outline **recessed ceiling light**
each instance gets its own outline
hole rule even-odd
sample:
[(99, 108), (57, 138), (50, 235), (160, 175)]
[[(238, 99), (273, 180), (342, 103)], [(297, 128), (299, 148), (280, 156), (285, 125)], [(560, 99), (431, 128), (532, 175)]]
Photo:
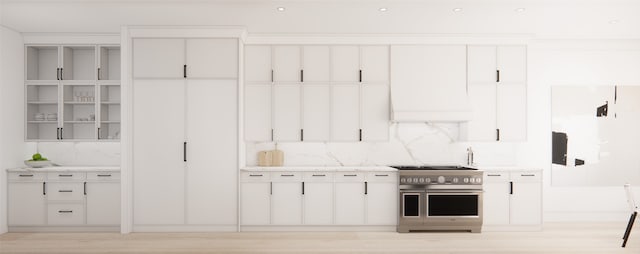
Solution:
[(612, 24), (616, 24), (620, 22), (619, 20), (611, 20), (607, 23)]
[(523, 12), (527, 9), (523, 8), (517, 8), (513, 11), (521, 13), (519, 12)]
[(378, 11), (382, 12), (386, 12), (388, 9), (384, 7), (382, 7), (378, 9), (380, 10)]
[(277, 7), (277, 11), (282, 12), (284, 12), (286, 10), (285, 7)]
[(454, 8), (453, 11), (456, 12), (460, 12), (464, 9), (460, 8)]

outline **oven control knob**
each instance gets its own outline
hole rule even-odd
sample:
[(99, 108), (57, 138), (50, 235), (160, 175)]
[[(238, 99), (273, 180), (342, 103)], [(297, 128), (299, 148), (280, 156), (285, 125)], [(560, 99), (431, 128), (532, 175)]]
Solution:
[(471, 177), (473, 178), (470, 178), (470, 183), (473, 183), (471, 184), (475, 183), (475, 178)]
[(464, 183), (468, 183), (469, 182), (469, 178), (466, 178), (466, 176), (463, 180)]
[(444, 183), (445, 181), (445, 177), (443, 176), (439, 176), (437, 180), (439, 184), (440, 183)]
[(481, 183), (482, 181), (482, 179), (480, 178), (476, 178), (476, 183)]
[(426, 183), (430, 183), (431, 181), (431, 179), (427, 177), (428, 178), (425, 178)]
[(414, 177), (413, 179), (413, 183), (418, 183), (418, 181), (419, 181), (417, 177)]
[(406, 182), (409, 183), (413, 182), (412, 181), (412, 179), (410, 178), (406, 178)]
[(424, 183), (425, 182), (425, 178), (420, 178), (419, 181), (420, 183)]
[(452, 181), (454, 183), (458, 183), (459, 179), (456, 177), (457, 178), (453, 178)]
[(406, 182), (406, 178), (401, 178), (400, 181), (401, 183), (405, 183)]

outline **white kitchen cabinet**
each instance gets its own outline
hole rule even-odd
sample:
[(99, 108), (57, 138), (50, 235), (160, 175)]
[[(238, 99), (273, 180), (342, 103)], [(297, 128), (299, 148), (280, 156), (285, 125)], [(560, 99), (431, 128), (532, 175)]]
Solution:
[(238, 49), (238, 41), (235, 39), (220, 39), (201, 38), (197, 39), (186, 39), (186, 55), (187, 77), (194, 78), (204, 78), (233, 79), (237, 79), (238, 75), (238, 59), (237, 55)]
[(347, 46), (331, 46), (331, 59), (332, 81), (337, 82), (347, 82), (349, 83), (360, 82), (360, 47), (353, 45)]
[(187, 88), (186, 103), (187, 111), (185, 127), (186, 131), (186, 198), (187, 224), (208, 225), (236, 225), (237, 212), (236, 205), (237, 193), (230, 190), (237, 190), (236, 180), (237, 166), (236, 156), (237, 152), (237, 84), (236, 80), (210, 80), (199, 79), (187, 81)]
[(121, 212), (120, 205), (120, 186), (119, 182), (87, 182), (86, 187), (86, 223), (89, 225), (120, 225), (120, 216)]
[(302, 224), (302, 194), (303, 188), (300, 173), (294, 173), (287, 172), (283, 173), (273, 173), (272, 176), (271, 212), (271, 224), (276, 225), (298, 225)]
[(303, 141), (330, 141), (331, 115), (331, 87), (328, 85), (319, 85), (305, 84), (302, 86), (303, 96), (302, 117)]
[(272, 85), (268, 84), (262, 84), (260, 85), (245, 85), (244, 102), (245, 117), (244, 120), (245, 129), (244, 138), (247, 141), (273, 141), (272, 132)]
[(507, 228), (528, 230), (531, 229), (540, 229), (542, 222), (542, 187), (541, 172), (530, 170), (504, 171), (497, 171), (485, 170), (484, 181), (484, 193), (483, 200), (484, 204), (483, 219), (483, 226), (490, 230), (494, 228), (502, 229)]
[(365, 224), (365, 186), (363, 173), (350, 173), (341, 173), (336, 175), (335, 190), (335, 224), (340, 225), (361, 225)]
[(133, 110), (134, 119), (133, 128), (133, 140), (134, 144), (133, 153), (133, 177), (134, 181), (133, 192), (134, 211), (133, 222), (138, 225), (159, 225), (184, 224), (185, 192), (184, 186), (185, 176), (185, 160), (184, 156), (185, 136), (184, 124), (185, 118), (185, 93), (184, 80), (135, 80), (133, 86), (133, 99), (135, 103)]
[(304, 205), (303, 209), (304, 213), (304, 225), (329, 225), (333, 224), (334, 212), (334, 197), (333, 174), (324, 172), (316, 172), (312, 173), (306, 173), (304, 177)]
[(80, 226), (84, 224), (85, 214), (85, 208), (83, 204), (71, 203), (58, 203), (56, 204), (49, 204), (47, 207), (47, 224), (51, 226)]
[(351, 85), (335, 85), (332, 87), (331, 116), (331, 133), (333, 141), (361, 141), (360, 116), (360, 88), (358, 84)]
[(388, 84), (389, 80), (389, 46), (361, 46), (361, 52), (360, 50), (361, 57), (360, 62), (362, 73), (361, 81), (365, 83), (377, 83)]
[(144, 78), (151, 78), (164, 79), (168, 78), (179, 79), (184, 78), (185, 50), (185, 39), (146, 39), (133, 39), (133, 76), (135, 79)]
[(298, 46), (273, 46), (273, 82), (302, 82), (301, 55), (301, 48)]
[[(46, 225), (46, 185), (44, 179), (40, 181), (18, 182), (9, 182), (8, 187), (8, 200), (7, 204), (8, 216), (8, 226), (39, 226)], [(24, 173), (23, 175), (33, 175)]]
[(275, 84), (273, 90), (273, 138), (274, 141), (302, 141), (301, 136), (302, 131), (301, 124), (301, 90), (299, 84), (287, 85)]
[(462, 139), (469, 141), (525, 141), (527, 136), (526, 121), (527, 117), (526, 52), (526, 46), (468, 46), (468, 73), (467, 77), (470, 101), (472, 105), (473, 117), (469, 122), (462, 124)]
[(59, 54), (60, 46), (33, 46), (26, 46), (25, 50), (26, 60), (26, 75), (25, 79), (29, 81), (33, 80), (48, 81), (54, 81), (59, 80), (59, 69), (60, 67)]
[(121, 53), (120, 46), (116, 45), (99, 45), (98, 49), (99, 53), (98, 57), (99, 59), (98, 63), (97, 78), (99, 80), (103, 80), (120, 81), (121, 77), (120, 63), (121, 61)]
[(331, 65), (330, 60), (330, 46), (302, 46), (303, 54), (303, 61), (302, 65), (304, 82), (326, 82), (330, 81), (330, 70)]
[[(271, 183), (269, 180), (268, 173), (249, 173), (247, 174), (243, 174), (241, 188), (241, 225), (267, 225), (271, 223)], [(248, 179), (250, 178), (256, 178), (256, 180)]]
[(366, 208), (367, 214), (366, 219), (366, 223), (370, 225), (397, 225), (398, 211), (398, 191), (397, 174), (388, 172), (367, 173), (366, 190)]
[(389, 102), (389, 86), (385, 84), (363, 84), (361, 88), (361, 97), (362, 103), (360, 113), (361, 111), (361, 117), (362, 141), (387, 141), (389, 138), (389, 119), (390, 115)]
[(272, 82), (272, 50), (271, 46), (257, 45), (244, 45), (244, 68), (245, 82), (250, 83), (254, 82), (258, 82), (263, 83)]

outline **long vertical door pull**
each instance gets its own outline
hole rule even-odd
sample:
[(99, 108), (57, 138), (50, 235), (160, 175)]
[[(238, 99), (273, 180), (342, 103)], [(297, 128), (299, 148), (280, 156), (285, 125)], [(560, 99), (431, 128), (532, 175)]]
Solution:
[(496, 141), (499, 141), (500, 139), (500, 129), (496, 129)]
[(368, 195), (368, 182), (365, 181), (364, 183), (365, 185), (365, 190), (364, 194), (367, 195)]
[(186, 140), (183, 144), (183, 161), (186, 162), (187, 160), (187, 144)]
[(510, 183), (510, 193), (508, 194), (513, 195), (513, 181), (508, 182)]
[(500, 70), (496, 70), (496, 82), (500, 82)]
[(306, 194), (305, 193), (305, 182), (302, 182), (302, 195)]
[(187, 65), (185, 65), (187, 64), (183, 65), (183, 77), (186, 78), (187, 78)]
[(43, 182), (43, 195), (46, 195), (46, 182)]

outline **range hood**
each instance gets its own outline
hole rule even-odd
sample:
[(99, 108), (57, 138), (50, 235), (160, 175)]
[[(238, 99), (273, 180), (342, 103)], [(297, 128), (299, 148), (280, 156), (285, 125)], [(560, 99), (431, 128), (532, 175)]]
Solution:
[(462, 45), (403, 45), (391, 47), (391, 93), (392, 121), (397, 122), (463, 122), (471, 119), (472, 114), (467, 93), (466, 76), (466, 48)]

